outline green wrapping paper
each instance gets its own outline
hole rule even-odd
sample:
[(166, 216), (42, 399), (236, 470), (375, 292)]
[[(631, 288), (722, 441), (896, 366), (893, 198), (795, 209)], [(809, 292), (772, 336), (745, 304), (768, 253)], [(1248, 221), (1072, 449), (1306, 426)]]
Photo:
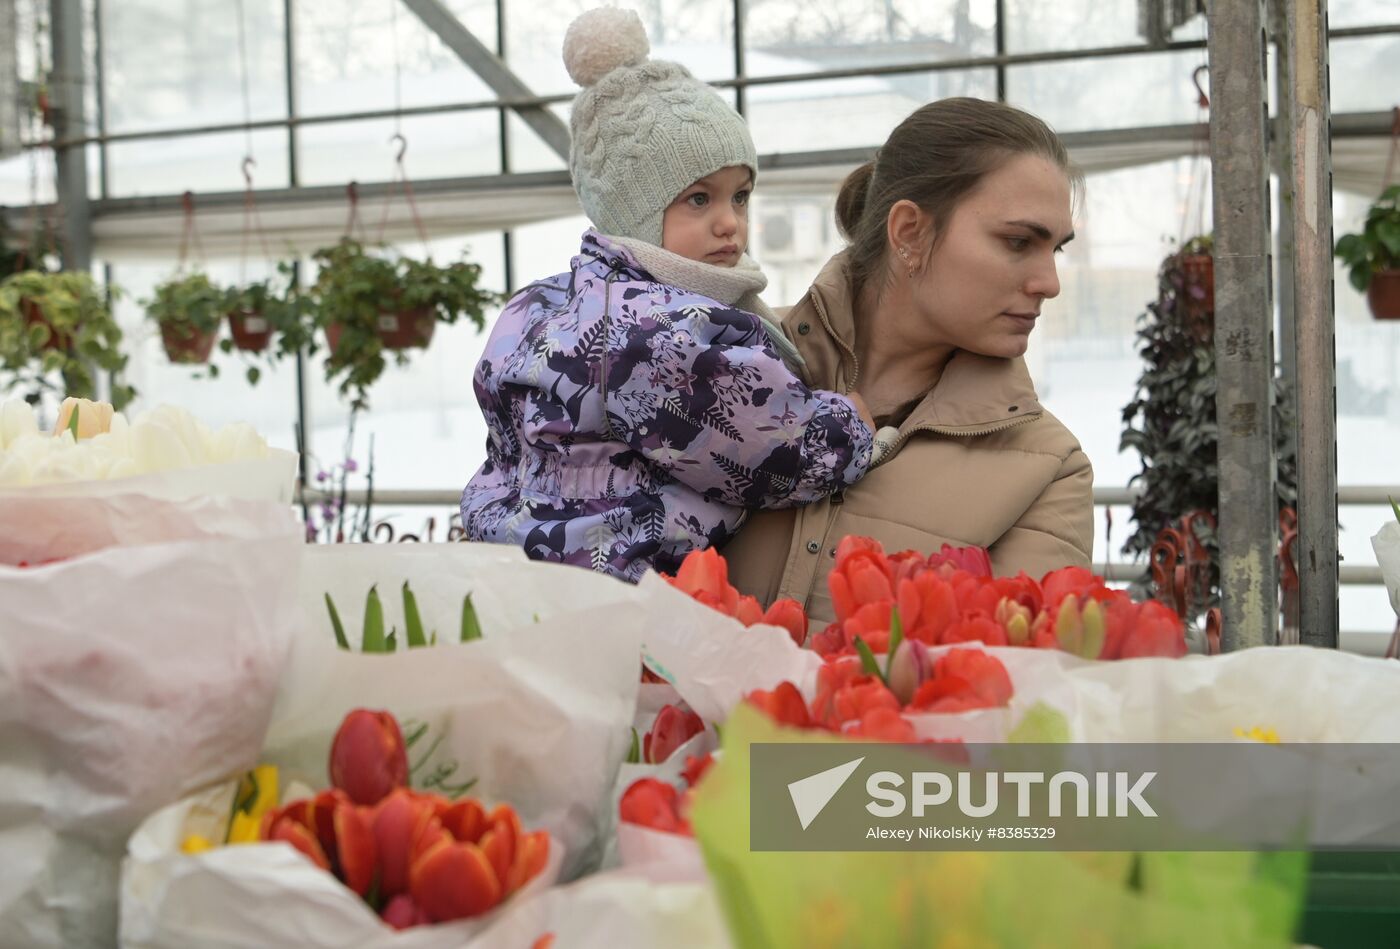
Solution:
[(724, 729), (723, 753), (697, 790), (691, 819), (736, 947), (744, 949), (821, 949), (825, 947), (1077, 947), (1280, 947), (1292, 945), (1302, 902), (1308, 856), (1300, 853), (810, 852), (756, 852), (749, 850), (749, 744), (762, 741), (834, 742), (835, 736), (780, 728), (751, 707), (739, 706)]

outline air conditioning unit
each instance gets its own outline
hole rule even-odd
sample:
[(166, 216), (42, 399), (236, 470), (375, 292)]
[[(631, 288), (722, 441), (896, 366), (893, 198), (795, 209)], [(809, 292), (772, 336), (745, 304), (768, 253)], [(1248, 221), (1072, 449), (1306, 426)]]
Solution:
[(22, 107), (18, 68), (16, 0), (0, 0), (0, 160), (20, 153), (20, 138)]

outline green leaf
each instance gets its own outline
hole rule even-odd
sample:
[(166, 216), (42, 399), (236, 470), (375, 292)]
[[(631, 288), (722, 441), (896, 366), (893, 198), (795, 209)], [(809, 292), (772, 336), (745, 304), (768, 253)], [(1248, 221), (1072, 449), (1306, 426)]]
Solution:
[(330, 595), (327, 592), (324, 596), (330, 617), (337, 644), (342, 649), (349, 650), (350, 646), (346, 637), (341, 619)]
[(895, 654), (904, 637), (902, 622), (897, 604), (891, 606), (890, 635), (885, 669), (882, 680), (888, 683), (890, 671)]
[(625, 761), (628, 764), (637, 764), (641, 762), (641, 744), (639, 734), (636, 728), (632, 726), (631, 731), (631, 743)]
[(260, 381), (261, 371), (257, 366), (249, 366), (246, 371), (246, 377), (250, 385), (255, 385)]
[(482, 633), (477, 615), (472, 602), (472, 594), (468, 593), (464, 598), (461, 616), (461, 642), (471, 642), (482, 638)]
[(1382, 221), (1377, 225), (1377, 235), (1380, 241), (1392, 257), (1400, 257), (1400, 220), (1391, 219)]
[(72, 413), (69, 421), (68, 430), (73, 436), (76, 442), (78, 438), (79, 426), (79, 417), (80, 407), (78, 404), (74, 404)]
[(1388, 496), (1397, 522), (1400, 522), (1400, 504), (1397, 504), (1394, 498)]
[(854, 643), (856, 649), (861, 659), (862, 667), (866, 674), (876, 677), (883, 683), (886, 681), (871, 649), (860, 636), (856, 636)]
[(1372, 274), (1372, 269), (1369, 264), (1363, 262), (1352, 267), (1349, 273), (1349, 281), (1354, 288), (1360, 292), (1365, 292), (1370, 283)]
[(382, 605), (375, 586), (372, 586), (366, 598), (362, 645), (362, 651), (366, 653), (382, 653), (387, 651), (384, 629), (384, 621)]
[(396, 628), (393, 628), (385, 639), (385, 647), (383, 651), (387, 653), (393, 653), (397, 651)]
[(427, 645), (422, 623), (415, 597), (410, 588), (409, 584), (406, 580), (402, 586), (402, 598), (406, 629), (407, 648), (421, 647)]

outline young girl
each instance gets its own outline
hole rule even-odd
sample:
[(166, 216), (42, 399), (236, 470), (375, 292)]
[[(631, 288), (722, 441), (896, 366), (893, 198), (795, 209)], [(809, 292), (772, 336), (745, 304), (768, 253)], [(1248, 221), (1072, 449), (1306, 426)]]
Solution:
[(637, 14), (604, 7), (579, 16), (566, 33), (563, 53), (571, 76), (584, 88), (572, 108), (571, 175), (581, 203), (593, 224), (568, 271), (526, 287), (509, 302), (495, 325), (475, 374), (474, 388), (488, 425), (487, 459), (462, 493), (462, 520), (469, 539), (522, 545), (530, 558), (571, 563), (634, 581), (651, 567), (673, 573), (688, 551), (723, 545), (741, 525), (748, 509), (802, 505), (844, 488), (863, 476), (871, 460), (873, 433), (862, 403), (850, 396), (808, 389), (783, 361), (798, 358), (790, 343), (755, 314), (766, 279), (746, 255), (747, 204), (757, 168), (755, 149), (742, 118), (678, 64), (647, 60), (648, 44)]

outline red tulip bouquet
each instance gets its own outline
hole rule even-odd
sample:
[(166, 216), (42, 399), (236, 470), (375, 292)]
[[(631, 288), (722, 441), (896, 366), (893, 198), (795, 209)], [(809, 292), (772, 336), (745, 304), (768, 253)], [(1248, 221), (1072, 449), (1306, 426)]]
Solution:
[[(122, 937), (134, 944), (195, 945), (217, 934), (238, 944), (332, 946), (353, 944), (395, 946), (393, 931), (455, 922), (438, 936), (419, 936), (412, 945), (456, 947), (481, 926), (481, 918), (525, 889), (546, 887), (556, 877), (562, 856), (545, 831), (526, 831), (516, 810), (506, 802), (492, 805), (464, 794), (453, 797), (413, 788), (411, 756), (398, 722), (387, 712), (357, 709), (347, 714), (329, 750), (329, 787), (316, 793), (289, 788), (284, 801), (260, 800), (251, 808), (261, 814), (251, 841), (263, 846), (212, 846), (204, 834), (184, 837), (180, 853), (150, 859), (171, 829), (204, 831), (233, 845), (246, 822), (245, 802), (238, 792), (221, 818), (187, 802), (156, 815), (133, 839), (124, 890)], [(149, 882), (160, 879), (159, 910), (153, 913)], [(259, 798), (268, 796), (266, 768), (260, 768)], [(256, 903), (237, 898), (251, 891), (260, 894)]]

